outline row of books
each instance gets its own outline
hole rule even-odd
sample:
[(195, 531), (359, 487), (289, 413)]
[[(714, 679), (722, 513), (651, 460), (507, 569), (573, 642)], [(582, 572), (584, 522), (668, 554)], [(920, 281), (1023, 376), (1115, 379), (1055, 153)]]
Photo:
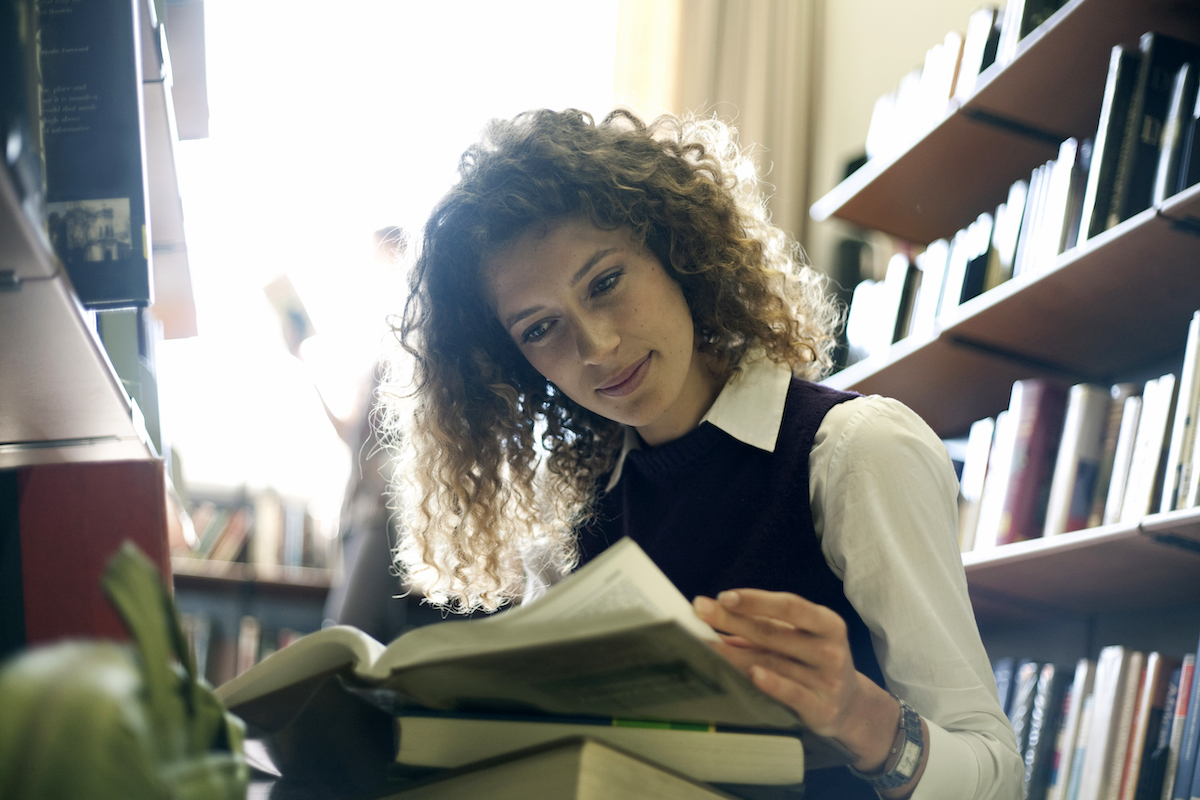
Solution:
[(1025, 797), (1031, 800), (1187, 800), (1200, 794), (1200, 773), (1196, 772), (1200, 727), (1194, 653), (1178, 656), (1111, 645), (1103, 648), (1096, 659), (1080, 658), (1073, 672), (1054, 664), (1007, 657), (992, 662), (1001, 702), (1013, 725), (1026, 766)]
[(1108, 387), (1084, 383), (1067, 388), (1049, 379), (1028, 379), (1014, 382), (1009, 407), (995, 416), (973, 423), (963, 456), (960, 503), (960, 546), (964, 552), (1107, 524), (1135, 523), (1148, 514), (1200, 506), (1200, 470), (1197, 466), (1198, 435), (1197, 419), (1200, 387), (1200, 312), (1195, 313), (1190, 325), (1180, 377), (1171, 372), (1143, 384), (1123, 383)]
[(303, 503), (286, 500), (270, 489), (256, 493), (255, 497), (232, 502), (207, 499), (197, 502), (189, 515), (194, 535), (172, 554), (219, 563), (246, 563), (269, 567), (306, 567), (325, 568), (328, 563), (326, 539), (317, 529), (317, 524)]
[(1094, 138), (1063, 140), (1058, 155), (1011, 184), (1006, 200), (948, 238), (935, 240), (915, 257), (904, 251), (892, 257), (882, 281), (866, 280), (855, 287), (846, 323), (851, 363), (881, 352), (907, 336), (927, 336), (935, 333), (941, 320), (963, 303), (1015, 277), (1052, 268), (1058, 256), (1136, 214), (1200, 181), (1200, 138), (1195, 135), (1200, 109), (1197, 92), (1200, 46), (1151, 31), (1142, 36), (1139, 47), (1114, 46), (1097, 133)]
[(927, 52), (923, 65), (905, 75), (896, 89), (880, 97), (874, 106), (866, 141), (867, 158), (892, 155), (903, 150), (931, 129), (973, 94), (981, 73), (994, 64), (1007, 64), (1016, 55), (1017, 43), (1064, 5), (1065, 0), (1009, 0), (1001, 10), (991, 5), (975, 11), (969, 18), (965, 36), (953, 31)]
[(236, 631), (224, 630), (220, 622), (212, 614), (201, 611), (182, 611), (180, 617), (183, 632), (199, 674), (215, 686), (221, 685), (247, 670), (263, 659), (300, 638), (302, 633), (285, 627), (277, 629), (266, 628), (258, 617), (249, 614), (241, 617)]

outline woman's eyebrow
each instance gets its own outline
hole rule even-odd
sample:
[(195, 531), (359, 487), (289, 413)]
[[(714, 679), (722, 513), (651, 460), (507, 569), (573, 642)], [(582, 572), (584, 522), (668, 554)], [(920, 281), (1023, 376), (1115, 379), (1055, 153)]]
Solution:
[(603, 258), (620, 249), (619, 247), (611, 247), (596, 251), (573, 276), (569, 284), (572, 288)]

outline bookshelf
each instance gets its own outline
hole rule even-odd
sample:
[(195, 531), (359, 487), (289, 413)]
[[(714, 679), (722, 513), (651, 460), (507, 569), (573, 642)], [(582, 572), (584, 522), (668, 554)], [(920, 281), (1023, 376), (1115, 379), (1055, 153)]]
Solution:
[[(833, 387), (898, 398), (914, 409), (944, 438), (964, 435), (973, 421), (1006, 409), (1014, 380), (1038, 376), (1106, 384), (1178, 369), (1190, 317), (1200, 304), (1200, 186), (1195, 186), (1060, 255), (1051, 269), (1019, 276), (963, 304), (928, 337), (903, 339), (885, 352), (848, 367), (825, 381)], [(1144, 31), (1155, 29), (1200, 42), (1200, 7), (1166, 0), (1072, 0), (1020, 43), (1015, 60), (982, 72), (977, 91), (922, 138), (898, 155), (871, 161), (815, 203), (810, 212), (815, 219), (837, 218), (921, 245), (953, 233), (1005, 199), (1010, 183), (1056, 155), (1059, 139), (1094, 135), (1106, 77), (1109, 50), (1116, 43), (1135, 43)], [(1200, 606), (1200, 508), (1147, 516), (1136, 524), (1112, 525), (968, 553), (963, 558), (972, 601), (986, 641), (990, 630), (1049, 630), (1046, 640), (1062, 631), (1037, 627), (1047, 621), (1074, 625), (1081, 655), (1094, 653), (1105, 615), (1141, 614), (1144, 628), (1171, 639), (1153, 621), (1165, 616), (1176, 620), (1188, 649), (1194, 648), (1197, 613), (1164, 614), (1164, 610)]]

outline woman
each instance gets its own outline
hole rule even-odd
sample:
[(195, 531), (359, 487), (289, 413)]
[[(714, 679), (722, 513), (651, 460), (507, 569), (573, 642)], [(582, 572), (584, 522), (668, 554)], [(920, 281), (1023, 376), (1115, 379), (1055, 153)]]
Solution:
[(837, 740), (855, 756), (852, 770), (814, 770), (807, 781), (806, 797), (1018, 797), (1023, 769), (974, 623), (957, 549), (956, 482), (944, 446), (920, 419), (896, 401), (832, 391), (811, 382), (827, 364), (836, 314), (812, 272), (797, 264), (797, 247), (769, 222), (752, 167), (727, 127), (715, 121), (658, 120), (648, 126), (628, 112), (616, 111), (598, 126), (581, 111), (536, 111), (498, 122), (462, 158), (459, 181), (434, 211), (426, 229), (399, 335), (415, 361), (415, 394), (403, 437), (409, 449), (404, 560), (428, 593), (462, 607), (493, 607), (539, 589), (627, 534), (639, 542), (710, 624), (727, 635), (722, 651), (764, 691), (792, 707), (810, 729)]

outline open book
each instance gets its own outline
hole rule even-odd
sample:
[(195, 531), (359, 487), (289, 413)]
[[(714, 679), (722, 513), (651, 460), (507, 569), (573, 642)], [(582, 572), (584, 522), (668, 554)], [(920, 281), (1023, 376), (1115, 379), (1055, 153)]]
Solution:
[(335, 626), (304, 636), (217, 689), (218, 696), (256, 730), (269, 732), (285, 715), (280, 703), (295, 702), (296, 686), (331, 675), (376, 697), (392, 692), (397, 708), (409, 705), (448, 711), (558, 714), (654, 719), (795, 730), (804, 742), (809, 768), (848, 762), (844, 753), (832, 743), (807, 733), (792, 710), (758, 690), (737, 668), (710, 646), (719, 636), (694, 615), (690, 604), (632, 540), (624, 539), (550, 589), (535, 602), (482, 619), (441, 623), (412, 630), (385, 646), (353, 627)]

